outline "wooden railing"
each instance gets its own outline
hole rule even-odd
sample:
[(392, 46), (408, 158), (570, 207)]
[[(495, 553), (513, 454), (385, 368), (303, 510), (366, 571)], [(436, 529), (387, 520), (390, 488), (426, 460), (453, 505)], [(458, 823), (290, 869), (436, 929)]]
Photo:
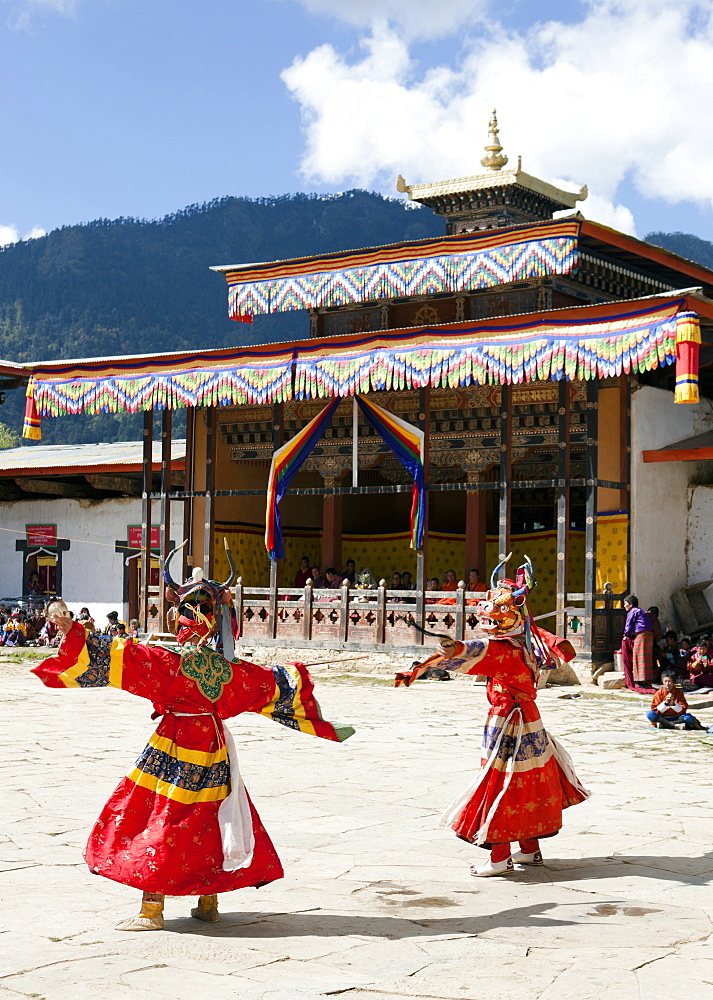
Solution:
[[(316, 589), (309, 583), (303, 588), (246, 588), (239, 578), (235, 591), (235, 607), (241, 632), (240, 641), (246, 644), (289, 646), (309, 645), (333, 648), (382, 650), (397, 647), (399, 651), (423, 654), (425, 645), (434, 646), (434, 640), (424, 636), (413, 624), (460, 639), (468, 640), (474, 637), (477, 621), (471, 601), (482, 595), (468, 594), (462, 581), (455, 592), (388, 590), (383, 579), (374, 590), (351, 589), (346, 581), (339, 589)], [(436, 603), (444, 600), (452, 603)]]

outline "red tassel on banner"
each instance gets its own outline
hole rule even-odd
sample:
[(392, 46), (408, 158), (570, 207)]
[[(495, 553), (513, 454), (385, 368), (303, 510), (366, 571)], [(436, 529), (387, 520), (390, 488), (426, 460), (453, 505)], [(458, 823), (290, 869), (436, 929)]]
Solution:
[(694, 313), (682, 313), (677, 316), (676, 323), (676, 347), (677, 357), (676, 366), (675, 403), (699, 403), (698, 379), (700, 342), (701, 342), (699, 317)]
[(41, 421), (40, 416), (37, 410), (34, 398), (34, 384), (32, 379), (30, 379), (25, 396), (27, 396), (22, 435), (23, 438), (33, 440), (41, 440)]

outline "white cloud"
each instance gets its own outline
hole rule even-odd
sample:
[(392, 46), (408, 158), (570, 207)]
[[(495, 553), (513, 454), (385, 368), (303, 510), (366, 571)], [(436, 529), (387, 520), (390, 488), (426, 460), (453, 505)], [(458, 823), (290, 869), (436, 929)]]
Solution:
[(0, 0), (9, 10), (8, 24), (13, 29), (19, 31), (32, 29), (37, 15), (43, 12), (49, 12), (73, 18), (82, 0)]
[[(713, 1), (700, 0), (589, 0), (579, 23), (547, 22), (522, 33), (507, 31), (495, 22), (469, 38), (457, 63), (420, 72), (410, 50), (407, 31), (375, 20), (361, 42), (361, 53), (351, 61), (329, 44), (318, 47), (284, 71), (283, 80), (302, 110), (307, 145), (300, 167), (305, 180), (326, 184), (376, 186), (394, 194), (393, 177), (402, 172), (409, 184), (478, 173), (490, 110), (497, 105), (502, 141), (513, 163), (520, 152), (525, 170), (549, 180), (564, 176), (575, 189), (586, 182), (591, 197), (581, 206), (586, 215), (631, 232), (635, 225), (629, 209), (618, 203), (617, 188), (627, 176), (646, 197), (713, 206), (713, 131), (709, 126), (709, 109), (713, 103)], [(340, 10), (333, 0), (302, 0), (311, 9)], [(432, 6), (455, 18), (462, 5), (453, 3)], [(365, 0), (357, 5), (364, 17), (378, 5)], [(343, 20), (355, 20), (347, 3)], [(417, 9), (426, 18), (425, 3)]]
[(18, 230), (14, 226), (8, 225), (0, 225), (0, 246), (5, 246), (17, 242), (19, 238)]
[[(0, 224), (0, 247), (18, 242), (20, 239), (19, 231), (16, 226)], [(21, 239), (28, 240), (39, 238), (46, 235), (46, 231), (41, 227), (37, 226), (33, 226)]]
[(432, 0), (345, 0), (301, 0), (301, 5), (313, 14), (330, 16), (359, 28), (371, 28), (377, 23), (394, 25), (408, 38), (435, 38), (447, 35), (462, 25), (478, 22), (488, 8), (489, 0), (441, 0), (437, 4)]

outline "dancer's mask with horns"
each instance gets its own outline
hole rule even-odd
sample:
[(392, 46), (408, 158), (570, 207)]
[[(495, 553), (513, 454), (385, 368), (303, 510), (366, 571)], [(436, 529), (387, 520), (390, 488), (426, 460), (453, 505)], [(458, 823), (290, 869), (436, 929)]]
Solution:
[(168, 625), (181, 645), (188, 644), (203, 645), (215, 636), (220, 636), (220, 645), (225, 649), (232, 646), (232, 635), (228, 635), (230, 628), (230, 615), (224, 613), (233, 599), (229, 588), (234, 584), (237, 574), (235, 564), (226, 540), (225, 546), (231, 574), (224, 583), (204, 578), (201, 568), (194, 569), (191, 577), (185, 584), (179, 584), (171, 577), (170, 566), (172, 558), (187, 542), (173, 549), (165, 561), (163, 571), (166, 588), (166, 598), (173, 604), (167, 615)]

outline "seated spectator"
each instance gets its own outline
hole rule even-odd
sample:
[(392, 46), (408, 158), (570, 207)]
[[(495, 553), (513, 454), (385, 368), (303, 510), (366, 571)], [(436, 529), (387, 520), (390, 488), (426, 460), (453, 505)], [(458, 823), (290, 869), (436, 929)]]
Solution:
[(315, 565), (311, 567), (311, 572), (312, 584), (314, 588), (320, 588), (324, 586), (324, 581), (321, 572), (320, 567)]
[[(397, 571), (392, 574), (391, 581), (387, 589), (390, 590), (403, 590), (402, 579), (401, 573)], [(401, 599), (397, 596), (393, 596), (387, 599), (391, 603), (400, 603)]]
[(444, 575), (444, 582), (441, 589), (444, 591), (457, 591), (457, 577), (454, 570), (448, 570)]
[(300, 564), (300, 568), (296, 574), (293, 586), (302, 588), (312, 576), (310, 564), (309, 560), (307, 556), (302, 556)]
[(689, 677), (691, 682), (697, 687), (713, 687), (713, 654), (710, 641), (707, 636), (700, 636), (698, 645), (693, 650), (688, 665)]
[(103, 632), (104, 635), (112, 635), (116, 634), (114, 630), (118, 624), (122, 624), (126, 629), (126, 623), (119, 619), (117, 611), (108, 612), (106, 616), (108, 623)]
[(15, 611), (11, 615), (9, 619), (0, 632), (0, 645), (10, 647), (26, 645), (25, 625), (19, 618), (19, 612)]
[(112, 634), (120, 638), (127, 638), (128, 636), (127, 626), (121, 622), (116, 625), (114, 630)]
[(41, 584), (38, 571), (33, 571), (30, 576), (27, 588), (27, 593), (29, 596), (34, 595), (40, 595), (45, 592)]
[(48, 646), (59, 645), (59, 642), (53, 641), (58, 638), (61, 640), (62, 635), (55, 623), (47, 619), (38, 636), (38, 644), (42, 646)]
[(325, 579), (322, 585), (323, 588), (328, 589), (340, 589), (342, 582), (342, 577), (339, 575), (334, 567), (330, 567), (325, 570)]
[(683, 636), (678, 643), (678, 648), (680, 660), (679, 672), (684, 672), (688, 677), (688, 669), (693, 653), (691, 646), (691, 639), (687, 636)]
[[(426, 586), (426, 591), (440, 591), (440, 583), (439, 579), (434, 577), (428, 580)], [(425, 602), (427, 604), (433, 604), (438, 603), (438, 598), (432, 597), (426, 597)]]
[(675, 675), (670, 671), (664, 671), (662, 675), (662, 687), (657, 690), (653, 697), (650, 710), (646, 714), (653, 728), (705, 730), (699, 721), (688, 712), (688, 707), (684, 694), (675, 684)]
[(349, 581), (350, 587), (354, 587), (357, 581), (357, 577), (354, 560), (348, 559), (345, 565), (345, 570), (341, 578)]
[(663, 643), (661, 650), (661, 659), (665, 670), (673, 671), (678, 676), (685, 679), (688, 679), (687, 662), (687, 658), (683, 659), (680, 654), (677, 635), (675, 631), (671, 630), (667, 630), (664, 634)]
[(414, 588), (411, 575), (409, 571), (406, 571), (401, 574), (401, 589), (409, 591), (413, 590)]
[(487, 584), (481, 581), (478, 569), (470, 569), (466, 589), (468, 592), (486, 592), (488, 589)]
[(140, 631), (140, 625), (138, 619), (130, 619), (129, 624), (129, 636), (132, 638), (138, 638)]
[(81, 623), (84, 628), (86, 633), (89, 634), (96, 631), (95, 621), (90, 614), (88, 607), (81, 607), (77, 620)]

